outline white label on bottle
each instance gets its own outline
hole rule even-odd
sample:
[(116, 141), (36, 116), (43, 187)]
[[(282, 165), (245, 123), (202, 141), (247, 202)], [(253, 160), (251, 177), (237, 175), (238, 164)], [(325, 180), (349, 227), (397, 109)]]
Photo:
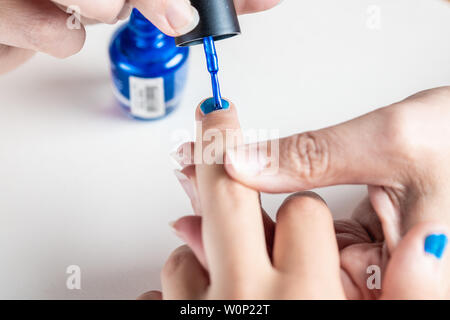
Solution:
[(164, 78), (140, 78), (131, 76), (129, 79), (130, 87), (130, 102), (131, 114), (135, 116), (148, 119), (157, 118), (165, 115), (166, 109), (165, 111)]

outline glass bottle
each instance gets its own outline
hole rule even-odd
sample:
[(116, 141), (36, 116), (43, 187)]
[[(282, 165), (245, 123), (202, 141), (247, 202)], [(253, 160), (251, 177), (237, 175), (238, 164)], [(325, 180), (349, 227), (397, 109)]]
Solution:
[(137, 10), (133, 9), (129, 22), (118, 29), (113, 38), (109, 49), (114, 93), (119, 103), (129, 115), (136, 119), (143, 120), (154, 120), (163, 118), (170, 113), (179, 105), (187, 77), (189, 47), (176, 47), (174, 38), (167, 36), (160, 31)]

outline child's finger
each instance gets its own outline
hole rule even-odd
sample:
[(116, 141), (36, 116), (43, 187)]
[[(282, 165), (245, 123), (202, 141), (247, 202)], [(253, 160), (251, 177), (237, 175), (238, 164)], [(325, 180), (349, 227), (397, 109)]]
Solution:
[(190, 248), (186, 246), (182, 246), (175, 250), (168, 259), (162, 271), (161, 278), (164, 296), (164, 299), (171, 300), (196, 300), (201, 298), (205, 293), (209, 283), (206, 271), (203, 268)]
[(223, 154), (226, 147), (230, 147), (241, 142), (241, 131), (235, 107), (227, 102), (229, 108), (206, 114), (202, 112), (202, 104), (197, 110), (197, 138), (195, 149), (196, 172), (198, 191), (202, 209), (203, 227), (203, 239), (206, 256), (212, 280), (216, 279), (228, 285), (231, 278), (240, 277), (254, 273), (254, 266), (270, 267), (270, 261), (267, 254), (265, 237), (258, 192), (248, 188), (233, 180), (226, 173), (223, 166)]

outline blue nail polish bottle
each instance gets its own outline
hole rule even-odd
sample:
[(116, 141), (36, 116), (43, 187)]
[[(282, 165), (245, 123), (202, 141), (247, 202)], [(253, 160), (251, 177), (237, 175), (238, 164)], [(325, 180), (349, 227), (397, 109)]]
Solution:
[(160, 31), (140, 13), (137, 9), (133, 9), (129, 22), (118, 29), (113, 38), (109, 49), (114, 93), (119, 103), (131, 117), (141, 120), (154, 120), (163, 118), (173, 111), (180, 102), (187, 76), (189, 48), (176, 46), (174, 38), (167, 36)]

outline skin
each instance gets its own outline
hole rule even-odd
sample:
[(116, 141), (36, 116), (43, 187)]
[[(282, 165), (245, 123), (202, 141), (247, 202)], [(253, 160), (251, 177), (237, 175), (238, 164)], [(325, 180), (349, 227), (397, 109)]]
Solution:
[[(172, 224), (175, 231), (188, 245), (176, 249), (166, 262), (161, 275), (163, 292), (150, 292), (140, 298), (145, 299), (336, 299), (359, 298), (404, 299), (431, 299), (448, 298), (448, 281), (449, 259), (445, 250), (442, 260), (424, 252), (424, 240), (428, 235), (438, 233), (448, 234), (448, 228), (443, 215), (434, 223), (433, 206), (424, 207), (419, 219), (413, 221), (410, 217), (404, 220), (413, 226), (407, 230), (385, 228), (386, 221), (379, 219), (380, 215), (372, 206), (379, 189), (373, 188), (369, 190), (371, 197), (363, 201), (350, 220), (333, 223), (331, 212), (320, 197), (310, 192), (295, 193), (286, 199), (277, 212), (276, 223), (272, 222), (261, 208), (258, 193), (254, 186), (246, 186), (229, 175), (229, 161), (224, 165), (217, 161), (211, 164), (196, 161), (195, 165), (183, 162), (184, 187), (191, 185), (191, 198), (197, 215), (184, 217)], [(197, 109), (197, 120), (201, 121), (203, 132), (213, 129), (223, 132), (227, 130), (240, 131), (235, 108), (232, 104), (230, 109), (204, 115)], [(367, 265), (380, 265), (383, 270), (382, 289), (370, 291), (365, 284), (368, 276), (366, 272)], [(183, 150), (203, 150), (212, 142), (201, 134), (194, 145), (184, 145)], [(397, 237), (389, 232), (401, 232), (396, 243), (387, 244)], [(219, 160), (223, 155), (222, 150), (215, 154)], [(273, 175), (272, 179), (279, 179), (279, 175)]]
[[(58, 58), (66, 58), (79, 52), (83, 47), (86, 36), (85, 25), (92, 23), (100, 22), (113, 24), (119, 20), (128, 18), (133, 6), (140, 10), (143, 14), (163, 32), (171, 36), (177, 36), (191, 31), (198, 22), (198, 14), (188, 0), (50, 0), (0, 0), (0, 74), (13, 70), (33, 56), (35, 52), (42, 52)], [(239, 14), (251, 13), (268, 9), (278, 4), (280, 0), (235, 0), (236, 8)], [(81, 26), (77, 29), (71, 29), (67, 27), (67, 22), (70, 15), (66, 11), (68, 6), (77, 6), (80, 10)]]
[[(175, 252), (168, 261), (163, 275), (165, 298), (181, 296), (176, 286), (184, 281), (184, 294), (192, 298), (194, 286), (205, 284), (195, 297), (204, 298), (224, 297), (299, 298), (354, 297), (427, 298), (448, 296), (448, 286), (443, 275), (448, 275), (447, 258), (438, 262), (423, 254), (423, 238), (430, 233), (445, 230), (449, 222), (444, 212), (449, 206), (449, 168), (443, 165), (449, 161), (448, 142), (441, 138), (449, 135), (448, 87), (417, 94), (402, 102), (339, 126), (283, 139), (281, 143), (281, 171), (276, 175), (266, 176), (262, 173), (249, 175), (244, 164), (229, 162), (224, 166), (189, 167), (184, 172), (193, 185), (196, 209), (203, 216), (181, 218), (173, 227), (192, 249), (184, 247)], [(39, 51), (64, 59), (82, 49), (86, 36), (84, 26), (74, 30), (67, 28), (66, 5), (78, 5), (81, 10), (83, 25), (94, 22), (114, 23), (128, 16), (131, 7), (122, 0), (54, 0), (0, 0), (0, 73), (10, 71)], [(330, 229), (329, 212), (322, 202), (310, 194), (298, 194), (288, 199), (279, 210), (276, 225), (272, 222), (260, 207), (256, 190), (271, 192), (285, 192), (343, 183), (360, 183), (369, 185), (369, 197), (357, 210), (351, 220), (335, 223), (336, 234)], [(175, 37), (195, 27), (193, 10), (180, 0), (178, 6), (188, 10), (168, 13), (168, 1), (156, 0), (150, 1), (134, 0), (129, 3), (135, 6), (165, 33)], [(368, 263), (383, 266), (385, 282), (382, 292), (367, 292), (364, 285), (363, 269)], [(277, 0), (255, 1), (236, 0), (237, 11), (241, 14), (265, 10), (277, 4)], [(211, 127), (238, 128), (237, 120), (223, 119), (213, 120)], [(198, 274), (197, 284), (187, 285), (186, 274), (181, 274), (179, 266)], [(332, 277), (322, 274), (316, 264), (330, 263)], [(319, 283), (307, 275), (315, 271), (330, 282)], [(313, 258), (310, 265), (304, 262), (304, 257), (321, 256), (324, 251), (330, 261)], [(341, 250), (338, 256), (340, 280), (336, 280), (335, 246)], [(306, 246), (320, 232), (325, 237), (313, 242), (320, 250)], [(264, 283), (269, 290), (255, 291), (251, 283)], [(254, 261), (261, 262), (261, 269), (253, 273)], [(216, 196), (223, 193), (232, 192), (222, 202)], [(160, 293), (148, 293), (145, 298), (161, 298)], [(225, 170), (242, 185), (225, 176)], [(410, 285), (410, 279), (426, 279)], [(426, 221), (439, 221), (445, 224), (441, 226)], [(299, 250), (291, 255), (291, 246)], [(367, 145), (368, 137), (375, 143)], [(357, 154), (351, 152), (356, 149), (363, 151)], [(296, 288), (300, 283), (304, 290)]]
[[(366, 268), (371, 265), (379, 265), (384, 275), (390, 258), (401, 240), (414, 225), (431, 221), (449, 225), (449, 219), (446, 210), (450, 205), (447, 193), (449, 173), (449, 146), (446, 137), (450, 136), (448, 124), (450, 120), (450, 87), (444, 87), (418, 93), (402, 101), (337, 126), (286, 138), (280, 140), (280, 169), (275, 173), (255, 172), (253, 161), (251, 170), (245, 171), (246, 164), (235, 165), (232, 160), (225, 163), (225, 168), (233, 178), (257, 190), (282, 193), (310, 189), (320, 186), (351, 183), (368, 184), (369, 196), (358, 206), (350, 219), (334, 222), (340, 254), (341, 275), (347, 297), (354, 299), (368, 299), (381, 297), (381, 290), (368, 290), (366, 283), (367, 277)], [(187, 144), (179, 148), (178, 158), (181, 162), (185, 178), (180, 181), (190, 197), (195, 213), (201, 214), (196, 180), (191, 158), (185, 156), (193, 145)], [(198, 232), (201, 228), (201, 217), (184, 217), (176, 223), (177, 234), (189, 244), (200, 260), (204, 261), (201, 251), (201, 239)], [(269, 218), (265, 215), (266, 230), (273, 229)], [(256, 146), (241, 147), (244, 152)], [(327, 147), (311, 147), (311, 143)], [(448, 287), (443, 284), (442, 289), (448, 293)], [(356, 154), (353, 150), (363, 150)], [(303, 146), (309, 143), (309, 149)], [(355, 164), (350, 167), (346, 163)]]
[[(276, 174), (265, 174), (265, 169), (249, 174), (245, 164), (229, 161), (225, 166), (228, 173), (235, 179), (255, 189), (267, 192), (289, 192), (331, 185), (348, 184), (368, 184), (369, 197), (354, 215), (353, 220), (337, 224), (338, 240), (340, 232), (344, 231), (349, 234), (348, 246), (341, 245), (342, 265), (349, 282), (353, 282), (358, 289), (353, 291), (356, 297), (370, 297), (363, 287), (361, 267), (352, 263), (353, 257), (378, 262), (382, 267), (386, 258), (395, 251), (404, 235), (416, 224), (429, 221), (437, 221), (448, 226), (450, 222), (450, 216), (446, 213), (450, 208), (450, 198), (448, 194), (450, 187), (450, 143), (448, 139), (450, 132), (450, 87), (442, 87), (418, 93), (404, 100), (345, 123), (321, 130), (291, 136), (280, 140), (280, 168)], [(449, 297), (449, 286), (443, 286), (443, 287)], [(450, 270), (446, 270), (449, 277)]]

